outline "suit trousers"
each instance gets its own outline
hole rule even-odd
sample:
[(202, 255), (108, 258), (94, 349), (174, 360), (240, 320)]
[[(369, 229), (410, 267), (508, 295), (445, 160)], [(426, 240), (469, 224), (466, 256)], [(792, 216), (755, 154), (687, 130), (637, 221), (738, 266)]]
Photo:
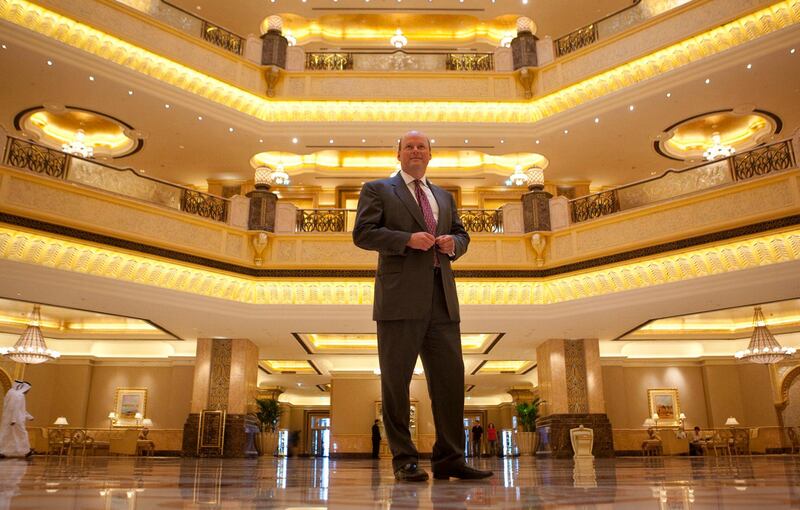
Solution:
[(421, 357), (428, 386), (436, 432), (436, 439), (432, 453), (432, 470), (437, 471), (464, 465), (464, 431), (463, 424), (464, 402), (464, 367), (461, 348), (460, 323), (449, 318), (440, 272), (437, 268), (430, 276), (435, 279), (432, 302), (428, 316), (420, 319), (377, 321), (379, 361), (381, 372), (382, 405), (384, 425), (389, 445), (393, 455), (393, 465), (395, 470), (408, 463), (417, 463), (419, 455), (410, 435), (409, 424), (410, 405), (409, 398), (409, 387), (417, 357)]

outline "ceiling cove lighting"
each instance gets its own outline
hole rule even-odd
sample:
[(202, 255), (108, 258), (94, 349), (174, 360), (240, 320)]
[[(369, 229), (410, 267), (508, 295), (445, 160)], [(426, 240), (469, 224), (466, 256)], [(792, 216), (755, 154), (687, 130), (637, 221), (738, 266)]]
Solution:
[(784, 360), (793, 356), (796, 351), (796, 348), (786, 347), (782, 347), (768, 329), (760, 306), (754, 307), (753, 332), (747, 349), (743, 351), (739, 351), (735, 353), (735, 358), (759, 364), (772, 364)]
[(60, 353), (47, 348), (46, 344), (39, 326), (41, 321), (40, 308), (39, 304), (34, 306), (28, 326), (12, 348), (0, 348), (0, 354), (18, 363), (33, 364), (39, 364), (56, 359), (60, 357)]

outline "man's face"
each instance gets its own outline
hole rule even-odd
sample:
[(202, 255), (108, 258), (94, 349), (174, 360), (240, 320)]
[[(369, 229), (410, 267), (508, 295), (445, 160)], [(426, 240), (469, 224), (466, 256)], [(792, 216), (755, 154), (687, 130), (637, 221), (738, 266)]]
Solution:
[(417, 134), (410, 134), (403, 137), (401, 140), (398, 156), (402, 169), (408, 173), (415, 174), (424, 173), (431, 158), (428, 139), (425, 136)]

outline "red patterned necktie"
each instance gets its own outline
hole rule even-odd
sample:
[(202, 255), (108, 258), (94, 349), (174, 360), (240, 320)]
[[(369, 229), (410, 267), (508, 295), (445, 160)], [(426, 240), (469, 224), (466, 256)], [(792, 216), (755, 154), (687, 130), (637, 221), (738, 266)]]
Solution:
[[(426, 194), (422, 188), (423, 185), (420, 179), (414, 179), (415, 189), (415, 195), (422, 212), (427, 228), (427, 230), (430, 234), (435, 236), (437, 222), (434, 216), (432, 208)], [(434, 266), (437, 267), (440, 265), (437, 256), (434, 256)], [(433, 247), (435, 254), (436, 247)]]

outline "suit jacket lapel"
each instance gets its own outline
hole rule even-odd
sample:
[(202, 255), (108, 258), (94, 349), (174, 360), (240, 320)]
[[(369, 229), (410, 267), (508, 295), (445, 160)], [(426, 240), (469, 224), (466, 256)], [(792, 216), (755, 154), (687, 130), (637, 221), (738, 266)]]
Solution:
[(392, 183), (395, 193), (411, 214), (422, 228), (427, 232), (427, 227), (421, 210), (415, 199), (412, 195), (401, 175), (399, 173), (392, 179)]
[(431, 190), (437, 202), (439, 211), (436, 232), (437, 232), (437, 236), (449, 233), (451, 227), (450, 222), (452, 211), (450, 211), (450, 201), (447, 192), (438, 187), (433, 185), (428, 181)]

